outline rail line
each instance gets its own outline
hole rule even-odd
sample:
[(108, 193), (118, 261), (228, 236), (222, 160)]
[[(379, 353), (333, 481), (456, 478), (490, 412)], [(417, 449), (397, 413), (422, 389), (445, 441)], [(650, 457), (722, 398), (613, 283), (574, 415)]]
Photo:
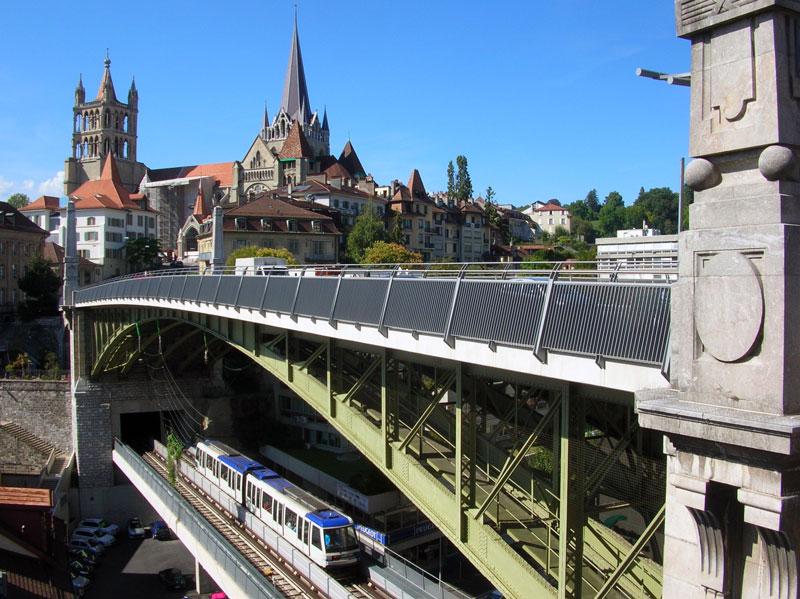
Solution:
[[(278, 591), (288, 599), (328, 599), (326, 595), (298, 573), (278, 555), (264, 542), (226, 510), (221, 507), (181, 474), (176, 477), (176, 488), (180, 494), (252, 564), (269, 579)], [(352, 599), (394, 599), (392, 596), (368, 583), (359, 580), (342, 584)], [(155, 452), (148, 452), (141, 457), (164, 479), (169, 480), (168, 470), (163, 457)]]

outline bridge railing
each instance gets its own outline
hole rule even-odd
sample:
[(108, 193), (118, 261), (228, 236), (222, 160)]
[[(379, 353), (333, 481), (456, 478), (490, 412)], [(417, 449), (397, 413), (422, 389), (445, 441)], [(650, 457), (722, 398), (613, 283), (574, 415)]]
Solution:
[(651, 275), (666, 278), (649, 280), (641, 278), (646, 271), (637, 271), (635, 279), (624, 279), (622, 271), (583, 269), (563, 264), (545, 271), (527, 270), (517, 262), (505, 265), (491, 264), (448, 265), (358, 265), (314, 267), (305, 266), (286, 270), (266, 270), (264, 276), (235, 274), (235, 270), (198, 276), (198, 270), (157, 271), (150, 275), (135, 275), (76, 290), (74, 298), (76, 307), (97, 302), (136, 300), (166, 300), (226, 306), (326, 320), (332, 324), (339, 322), (441, 336), (447, 343), (460, 339), (532, 349), (544, 361), (549, 351), (625, 361), (663, 367), (667, 354), (670, 325), (670, 271), (654, 269)]

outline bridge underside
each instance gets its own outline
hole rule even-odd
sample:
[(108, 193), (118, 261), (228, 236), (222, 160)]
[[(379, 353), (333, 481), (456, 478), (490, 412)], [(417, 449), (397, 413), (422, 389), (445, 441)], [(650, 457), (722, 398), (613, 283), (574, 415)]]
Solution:
[(508, 597), (523, 598), (545, 593), (566, 597), (661, 597), (661, 555), (665, 473), (660, 438), (638, 429), (632, 394), (567, 383), (312, 336), (243, 321), (178, 310), (132, 307), (82, 311), (86, 364), (93, 378), (126, 377), (144, 354), (167, 365), (177, 375), (211, 355), (218, 357), (233, 348), (250, 358), (302, 398), (366, 456)]

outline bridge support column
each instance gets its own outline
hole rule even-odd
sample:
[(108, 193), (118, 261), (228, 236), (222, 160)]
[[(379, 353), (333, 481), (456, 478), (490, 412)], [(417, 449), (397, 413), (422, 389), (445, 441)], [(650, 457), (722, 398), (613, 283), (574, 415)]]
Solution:
[(558, 574), (558, 599), (570, 599), (582, 597), (583, 534), (585, 493), (584, 486), (585, 405), (582, 399), (571, 397), (569, 384), (563, 386), (561, 392), (559, 492), (559, 551)]
[(195, 591), (198, 593), (209, 593), (214, 592), (217, 587), (213, 580), (197, 559), (195, 559), (195, 570), (194, 574), (195, 582)]
[(799, 519), (786, 516), (800, 504), (800, 424), (795, 415), (800, 413), (800, 371), (797, 367), (800, 335), (800, 127), (800, 4), (775, 0), (752, 2), (704, 2), (675, 0), (679, 36), (692, 40), (690, 153), (695, 159), (686, 167), (686, 182), (696, 193), (690, 210), (691, 228), (680, 235), (680, 277), (672, 292), (671, 390), (636, 393), (641, 426), (664, 432), (668, 467), (663, 597), (688, 599), (768, 597), (794, 599), (798, 596)]

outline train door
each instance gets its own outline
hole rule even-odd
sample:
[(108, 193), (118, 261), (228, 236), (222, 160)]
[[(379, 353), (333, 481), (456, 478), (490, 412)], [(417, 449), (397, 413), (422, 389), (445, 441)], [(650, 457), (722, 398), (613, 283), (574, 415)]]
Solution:
[(320, 528), (315, 525), (311, 525), (310, 541), (309, 554), (312, 560), (321, 565), (325, 564), (324, 552), (322, 549), (322, 545)]

